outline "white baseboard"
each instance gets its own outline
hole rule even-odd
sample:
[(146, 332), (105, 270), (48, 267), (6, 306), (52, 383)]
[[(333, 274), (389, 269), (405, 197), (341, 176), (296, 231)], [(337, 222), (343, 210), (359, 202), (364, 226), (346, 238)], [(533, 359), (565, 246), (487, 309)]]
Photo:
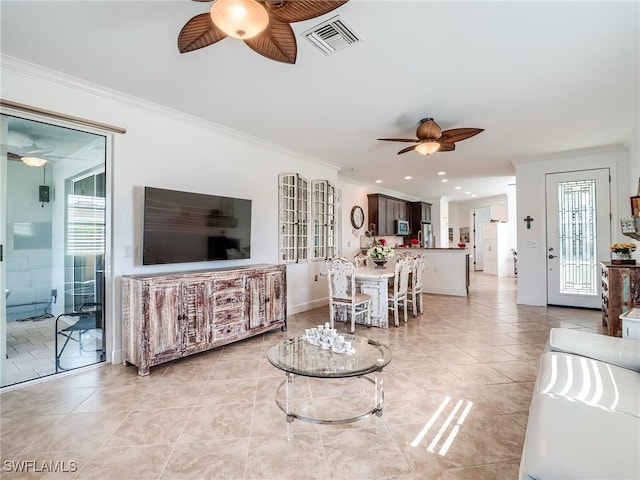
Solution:
[(516, 304), (519, 305), (543, 306), (547, 306), (546, 301), (542, 301), (542, 303), (540, 297), (524, 297), (518, 296), (516, 300)]
[(328, 305), (328, 297), (317, 299), (312, 301), (297, 305), (289, 306), (287, 310), (288, 315), (292, 315), (300, 313), (307, 311), (324, 306)]
[(111, 364), (114, 365), (121, 364), (123, 359), (123, 350), (116, 350), (111, 352)]

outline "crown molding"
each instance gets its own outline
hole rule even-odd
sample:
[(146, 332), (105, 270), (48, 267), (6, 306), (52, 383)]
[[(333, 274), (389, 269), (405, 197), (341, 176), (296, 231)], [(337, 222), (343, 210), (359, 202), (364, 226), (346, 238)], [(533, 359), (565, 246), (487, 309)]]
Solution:
[(619, 143), (579, 149), (545, 153), (512, 159), (511, 162), (514, 165), (529, 163), (534, 163), (540, 161), (545, 161), (553, 159), (568, 158), (590, 154), (594, 154), (615, 152), (628, 151), (627, 147)]
[[(58, 87), (67, 88), (101, 100), (123, 105), (131, 108), (144, 110), (155, 114), (175, 117), (183, 121), (201, 126), (204, 125), (223, 134), (255, 145), (280, 151), (299, 160), (305, 161), (315, 165), (321, 165), (338, 171), (341, 167), (331, 162), (271, 141), (245, 133), (203, 118), (133, 96), (114, 89), (80, 79), (67, 74), (2, 53), (0, 57), (0, 70), (10, 72), (20, 76), (26, 77)], [(46, 109), (46, 107), (35, 105), (33, 107)], [(4, 100), (14, 101), (10, 97)]]

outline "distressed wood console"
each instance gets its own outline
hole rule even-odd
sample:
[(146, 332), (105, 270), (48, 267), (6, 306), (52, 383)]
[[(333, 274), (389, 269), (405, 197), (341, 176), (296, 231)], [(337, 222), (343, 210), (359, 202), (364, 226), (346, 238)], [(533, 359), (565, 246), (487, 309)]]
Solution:
[(148, 274), (125, 275), (122, 280), (124, 364), (137, 365), (139, 375), (148, 375), (150, 367), (185, 356), (211, 349), (277, 328), (286, 329), (286, 270), (284, 265), (256, 265), (210, 270)]
[(640, 265), (615, 265), (609, 262), (601, 262), (602, 284), (602, 324), (607, 327), (608, 334), (612, 336), (617, 336), (622, 327), (622, 323), (619, 317), (621, 314), (635, 307), (640, 307)]

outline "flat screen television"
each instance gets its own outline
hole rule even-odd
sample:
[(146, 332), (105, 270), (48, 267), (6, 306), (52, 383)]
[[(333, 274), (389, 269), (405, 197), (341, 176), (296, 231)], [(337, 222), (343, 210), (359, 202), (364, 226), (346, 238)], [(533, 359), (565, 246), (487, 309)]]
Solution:
[(143, 245), (143, 265), (243, 259), (250, 259), (251, 227), (251, 200), (170, 190), (151, 187), (145, 187), (144, 192)]

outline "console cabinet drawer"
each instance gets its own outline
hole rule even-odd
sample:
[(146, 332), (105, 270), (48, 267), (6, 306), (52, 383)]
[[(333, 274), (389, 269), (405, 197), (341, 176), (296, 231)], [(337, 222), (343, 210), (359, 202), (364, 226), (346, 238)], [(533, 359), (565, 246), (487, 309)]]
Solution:
[(237, 323), (228, 324), (220, 325), (215, 325), (213, 335), (214, 341), (225, 340), (236, 340), (244, 336), (246, 330), (244, 325), (241, 321)]

